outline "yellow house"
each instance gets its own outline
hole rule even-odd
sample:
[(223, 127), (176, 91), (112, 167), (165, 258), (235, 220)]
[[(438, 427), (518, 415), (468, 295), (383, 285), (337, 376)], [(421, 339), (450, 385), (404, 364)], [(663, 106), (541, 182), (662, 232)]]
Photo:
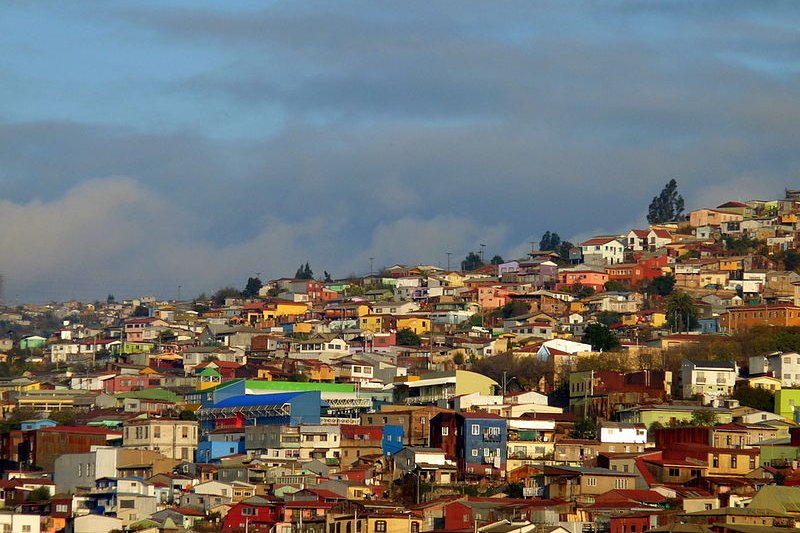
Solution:
[(769, 390), (774, 391), (781, 390), (781, 386), (782, 384), (781, 379), (766, 375), (761, 375), (748, 378), (749, 385), (753, 388), (757, 388)]
[(720, 271), (736, 271), (743, 270), (743, 258), (726, 258), (724, 259), (720, 259), (719, 268)]
[(301, 322), (293, 324), (292, 328), (292, 332), (294, 333), (311, 334), (313, 329), (313, 324), (309, 322)]
[(405, 316), (396, 318), (396, 329), (399, 331), (404, 329), (408, 329), (419, 335), (430, 331), (430, 319), (426, 316)]
[(368, 315), (360, 316), (360, 329), (365, 330), (369, 330), (376, 333), (383, 333), (383, 315)]
[(581, 313), (585, 312), (586, 308), (584, 304), (582, 302), (578, 301), (573, 301), (569, 303), (569, 309), (570, 313)]
[(464, 279), (463, 275), (458, 272), (448, 272), (438, 275), (442, 278), (446, 280), (448, 286), (453, 287), (462, 287), (464, 284), (463, 279)]
[(262, 313), (265, 320), (277, 319), (277, 318), (303, 315), (308, 311), (309, 307), (307, 303), (301, 302), (295, 302), (287, 300), (277, 299), (273, 299), (268, 301)]

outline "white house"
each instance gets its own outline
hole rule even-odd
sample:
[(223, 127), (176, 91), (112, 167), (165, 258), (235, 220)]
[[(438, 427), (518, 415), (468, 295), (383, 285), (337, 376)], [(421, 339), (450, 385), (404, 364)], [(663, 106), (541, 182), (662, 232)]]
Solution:
[(762, 356), (751, 356), (749, 359), (749, 372), (751, 376), (759, 374), (771, 373), (776, 378), (781, 379), (781, 387), (786, 388), (795, 388), (800, 387), (800, 354), (793, 352), (778, 352)]
[(600, 442), (604, 443), (619, 444), (647, 444), (647, 430), (645, 425), (641, 423), (603, 422), (600, 427)]
[(597, 265), (612, 264), (617, 264), (623, 262), (624, 258), (625, 245), (615, 236), (597, 236), (580, 244), (581, 250), (583, 257), (584, 263)]
[(0, 513), (0, 531), (7, 532), (11, 532), (40, 533), (41, 529), (41, 522), (42, 518), (38, 515), (17, 513), (9, 511), (4, 511)]
[(673, 239), (671, 234), (668, 230), (656, 228), (651, 228), (647, 235), (647, 250), (654, 251), (667, 245), (672, 243)]
[(735, 362), (729, 361), (696, 361), (684, 359), (681, 366), (681, 387), (683, 399), (689, 399), (697, 395), (701, 395), (710, 400), (721, 398), (732, 394), (738, 372), (738, 368)]

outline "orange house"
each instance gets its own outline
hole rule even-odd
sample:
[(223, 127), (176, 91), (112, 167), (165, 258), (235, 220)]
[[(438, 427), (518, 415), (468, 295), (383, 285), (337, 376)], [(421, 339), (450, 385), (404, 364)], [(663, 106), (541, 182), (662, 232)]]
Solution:
[(736, 332), (758, 326), (768, 325), (775, 326), (800, 326), (800, 307), (789, 305), (756, 305), (754, 306), (743, 306), (729, 309), (720, 315), (720, 326), (723, 331)]
[(559, 272), (559, 282), (557, 288), (558, 290), (571, 287), (577, 284), (593, 288), (596, 292), (600, 292), (604, 290), (604, 284), (609, 280), (609, 276), (605, 270), (597, 270), (589, 268), (577, 268), (573, 269), (564, 269)]

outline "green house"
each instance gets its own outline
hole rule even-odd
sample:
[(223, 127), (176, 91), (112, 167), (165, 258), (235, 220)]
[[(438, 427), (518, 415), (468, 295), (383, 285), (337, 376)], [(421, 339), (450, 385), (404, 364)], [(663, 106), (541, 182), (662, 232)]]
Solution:
[(19, 348), (24, 350), (25, 349), (37, 349), (45, 347), (48, 340), (44, 337), (33, 335), (34, 336), (25, 337), (19, 341)]
[(797, 406), (800, 406), (800, 389), (793, 389), (783, 388), (775, 392), (774, 397), (775, 403), (774, 412), (791, 421), (796, 421), (795, 416)]

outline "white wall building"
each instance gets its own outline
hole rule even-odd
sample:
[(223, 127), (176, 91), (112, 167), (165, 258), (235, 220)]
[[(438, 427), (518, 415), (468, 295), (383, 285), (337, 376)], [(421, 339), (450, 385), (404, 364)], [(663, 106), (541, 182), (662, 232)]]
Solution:
[(681, 366), (681, 389), (683, 398), (688, 399), (701, 394), (705, 399), (710, 400), (728, 396), (732, 393), (738, 373), (738, 368), (735, 362), (727, 361), (695, 361), (684, 359)]
[(749, 359), (749, 372), (751, 376), (759, 374), (771, 374), (776, 378), (781, 380), (781, 387), (786, 388), (795, 388), (800, 387), (800, 354), (793, 352), (778, 353), (762, 356), (751, 356)]

